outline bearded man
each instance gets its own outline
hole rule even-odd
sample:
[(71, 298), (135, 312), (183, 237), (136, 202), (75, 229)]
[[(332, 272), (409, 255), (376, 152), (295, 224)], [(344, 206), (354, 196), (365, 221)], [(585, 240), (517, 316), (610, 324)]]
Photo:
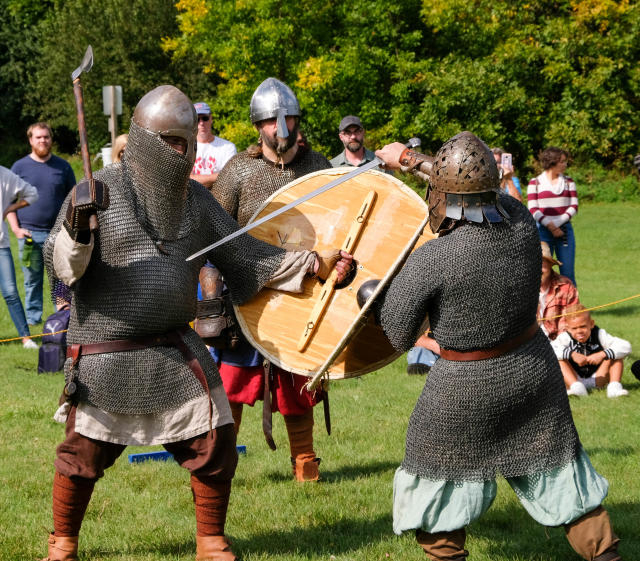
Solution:
[[(300, 118), (300, 106), (294, 93), (286, 84), (274, 78), (267, 78), (254, 92), (250, 107), (250, 118), (260, 136), (259, 143), (233, 157), (220, 173), (212, 188), (212, 192), (220, 204), (243, 226), (247, 223), (268, 197), (288, 183), (311, 172), (332, 167), (325, 157), (296, 142)], [(262, 399), (268, 419), (272, 408), (284, 416), (288, 435), (294, 476), (299, 482), (319, 479), (318, 460), (313, 447), (313, 406), (326, 396), (320, 391), (312, 394), (303, 388), (308, 378), (287, 372), (263, 362), (262, 356), (244, 340), (235, 351), (223, 350), (220, 354), (220, 373), (230, 402), (237, 432), (240, 426), (243, 404), (254, 405), (257, 400)], [(267, 434), (271, 447), (275, 446)]]
[(529, 514), (542, 525), (564, 526), (571, 546), (588, 561), (620, 561), (610, 519), (601, 504), (608, 491), (608, 482), (594, 470), (581, 444), (573, 422), (560, 368), (548, 340), (536, 321), (542, 256), (536, 226), (527, 208), (510, 196), (499, 193), (499, 174), (490, 149), (474, 135), (466, 131), (445, 142), (433, 159), (411, 151), (398, 142), (387, 146), (376, 153), (391, 168), (426, 174), (431, 178), (428, 194), (430, 228), (440, 236), (416, 250), (390, 285), (377, 310), (383, 329), (397, 350), (408, 350), (424, 329), (427, 316), (442, 357), (434, 363), (408, 424), (405, 458), (394, 479), (393, 523), (396, 534), (412, 529), (426, 554), (433, 561), (461, 561), (469, 555), (465, 548), (465, 527), (486, 512), (496, 495), (496, 474), (503, 474)]
[[(71, 317), (68, 334), (69, 358), (65, 364), (65, 401), (56, 414), (56, 419), (66, 423), (66, 438), (57, 450), (53, 491), (54, 532), (49, 537), (48, 561), (76, 561), (79, 530), (95, 484), (128, 445), (163, 445), (183, 468), (189, 469), (196, 513), (196, 559), (200, 561), (236, 561), (224, 534), (224, 524), (237, 457), (233, 420), (216, 365), (198, 335), (187, 326), (196, 311), (196, 285), (200, 267), (210, 258), (224, 274), (234, 302), (246, 301), (264, 285), (298, 292), (305, 274), (317, 272), (324, 277), (331, 263), (307, 251), (289, 253), (244, 235), (201, 258), (186, 263), (186, 256), (239, 228), (203, 186), (189, 178), (196, 154), (197, 116), (190, 99), (174, 86), (161, 86), (144, 95), (134, 111), (123, 161), (97, 172), (95, 183), (81, 182), (69, 196), (44, 248), (54, 296), (62, 293), (65, 284), (72, 287)], [(335, 267), (343, 277), (350, 256), (346, 255)], [(94, 234), (89, 227), (96, 212), (99, 230)]]
[(375, 157), (375, 153), (365, 147), (364, 144), (365, 131), (360, 119), (356, 116), (351, 115), (347, 115), (340, 121), (339, 128), (339, 137), (345, 149), (338, 155), (329, 161), (333, 167), (349, 166), (358, 167), (372, 161)]

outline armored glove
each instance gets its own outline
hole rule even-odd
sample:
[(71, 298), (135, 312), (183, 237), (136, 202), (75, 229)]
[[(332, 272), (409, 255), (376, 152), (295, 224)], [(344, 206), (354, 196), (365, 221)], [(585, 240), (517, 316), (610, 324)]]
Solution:
[(107, 209), (109, 205), (109, 193), (107, 187), (103, 182), (93, 179), (84, 179), (73, 188), (71, 196), (66, 212), (66, 216), (64, 222), (64, 226), (72, 238), (77, 241), (88, 240), (90, 232), (98, 229), (97, 217), (95, 216), (97, 211)]
[(221, 349), (233, 349), (238, 345), (239, 335), (236, 323), (232, 311), (233, 307), (228, 296), (223, 294), (223, 283), (221, 275), (217, 268), (205, 266), (200, 269), (199, 279), (203, 299), (197, 302), (196, 317), (194, 324), (194, 329), (207, 345)]

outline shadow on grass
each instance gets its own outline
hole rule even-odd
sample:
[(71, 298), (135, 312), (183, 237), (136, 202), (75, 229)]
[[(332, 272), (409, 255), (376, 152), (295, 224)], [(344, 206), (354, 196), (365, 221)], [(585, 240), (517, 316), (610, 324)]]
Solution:
[[(306, 558), (318, 557), (327, 558), (331, 555), (340, 555), (366, 547), (379, 541), (385, 541), (393, 537), (392, 530), (391, 514), (370, 520), (344, 520), (331, 524), (319, 524), (313, 527), (300, 528), (293, 524), (289, 530), (273, 530), (266, 533), (253, 534), (247, 539), (232, 539), (234, 553), (245, 556), (249, 554), (261, 555), (266, 554), (271, 558), (276, 559), (284, 555), (294, 555)], [(138, 556), (148, 554), (168, 556), (195, 555), (195, 537), (191, 543), (168, 540), (162, 542), (133, 544), (128, 547), (126, 553)], [(80, 551), (86, 559), (100, 558), (121, 557), (124, 552), (101, 548), (89, 548)]]
[(314, 557), (328, 558), (332, 555), (339, 555), (355, 551), (379, 542), (388, 540), (393, 536), (392, 529), (391, 513), (371, 520), (354, 519), (346, 519), (333, 523), (304, 528), (292, 528), (286, 531), (272, 531), (252, 536), (250, 540), (244, 541), (238, 540), (238, 550), (246, 554), (251, 553), (257, 554), (266, 553), (277, 558), (281, 555), (297, 555), (306, 558)]
[(598, 316), (602, 316), (607, 315), (621, 317), (625, 316), (636, 315), (640, 306), (640, 300), (636, 300), (635, 303), (629, 304), (622, 306), (615, 306), (608, 308), (599, 309), (594, 311)]
[(616, 447), (596, 446), (594, 447), (589, 447), (586, 451), (589, 456), (594, 456), (598, 454), (606, 454), (614, 456), (630, 456), (636, 453), (636, 449), (628, 446), (620, 447)]
[[(573, 550), (566, 539), (564, 527), (544, 527), (529, 517), (521, 506), (516, 503), (497, 509), (492, 507), (486, 515), (472, 525), (468, 535), (487, 544), (484, 552), (488, 558), (540, 561), (578, 561), (582, 558)], [(640, 519), (640, 504), (629, 502), (613, 502), (605, 501), (605, 507), (609, 513), (616, 532), (621, 539), (620, 553), (626, 558), (637, 558), (633, 556), (625, 556), (625, 552), (637, 551), (640, 543), (636, 529)]]
[[(379, 473), (390, 471), (394, 471), (400, 464), (393, 462), (373, 462), (368, 464), (361, 464), (349, 466), (344, 466), (334, 470), (325, 470), (320, 464), (320, 471), (321, 483), (337, 483), (347, 480), (353, 480)], [(279, 471), (273, 471), (265, 476), (273, 482), (279, 482), (288, 481), (292, 478), (290, 474)]]
[[(265, 554), (275, 559), (285, 556), (296, 556), (304, 558), (328, 558), (332, 555), (345, 555), (379, 543), (396, 539), (392, 532), (392, 519), (390, 514), (370, 519), (346, 519), (331, 523), (319, 522), (313, 527), (300, 527), (293, 524), (290, 530), (274, 530), (254, 534), (245, 539), (233, 539), (233, 546), (236, 554), (261, 556)], [(489, 559), (545, 561), (576, 561), (580, 559), (567, 542), (563, 528), (551, 528), (542, 526), (529, 517), (519, 504), (511, 504), (504, 506), (491, 508), (488, 513), (468, 528), (467, 548), (482, 553)], [(621, 552), (636, 550), (640, 545), (640, 540), (634, 531), (636, 522), (640, 517), (640, 505), (632, 502), (606, 504), (617, 531), (622, 538)], [(195, 551), (195, 542), (173, 541), (168, 540), (160, 543), (140, 543), (128, 547), (127, 553), (138, 555), (191, 556)], [(83, 552), (87, 559), (98, 557), (108, 559), (110, 555), (121, 557), (123, 551), (112, 551), (101, 548), (87, 548)], [(411, 531), (404, 534), (411, 539)]]

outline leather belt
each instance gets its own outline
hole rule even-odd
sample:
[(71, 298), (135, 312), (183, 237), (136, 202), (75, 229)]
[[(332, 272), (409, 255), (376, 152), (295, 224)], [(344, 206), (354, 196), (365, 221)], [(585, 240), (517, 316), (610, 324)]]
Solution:
[(188, 325), (179, 329), (156, 335), (128, 339), (107, 341), (96, 343), (84, 343), (67, 345), (67, 357), (73, 360), (72, 368), (77, 368), (81, 357), (85, 355), (91, 355), (145, 349), (158, 346), (171, 346), (177, 348), (181, 353), (187, 364), (205, 391), (209, 399), (209, 427), (212, 431), (212, 417), (213, 413), (210, 393), (206, 376), (198, 359), (185, 342), (183, 337), (189, 330)]
[(532, 339), (536, 334), (539, 327), (536, 320), (532, 325), (519, 335), (503, 343), (491, 348), (472, 351), (462, 352), (441, 348), (440, 356), (446, 360), (455, 361), (471, 361), (484, 360), (499, 357), (517, 348)]

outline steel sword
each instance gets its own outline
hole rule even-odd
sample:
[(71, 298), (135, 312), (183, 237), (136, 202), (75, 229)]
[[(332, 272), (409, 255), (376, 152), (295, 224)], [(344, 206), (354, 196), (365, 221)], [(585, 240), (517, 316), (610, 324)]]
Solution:
[[(376, 157), (370, 162), (318, 188), (282, 207), (232, 233), (195, 253), (186, 258), (186, 262), (192, 260), (207, 252), (212, 250), (245, 233), (287, 211), (329, 190), (334, 187), (359, 175), (377, 166), (384, 165), (383, 161)], [(420, 139), (416, 138), (412, 138), (405, 144), (411, 148), (420, 146)]]

